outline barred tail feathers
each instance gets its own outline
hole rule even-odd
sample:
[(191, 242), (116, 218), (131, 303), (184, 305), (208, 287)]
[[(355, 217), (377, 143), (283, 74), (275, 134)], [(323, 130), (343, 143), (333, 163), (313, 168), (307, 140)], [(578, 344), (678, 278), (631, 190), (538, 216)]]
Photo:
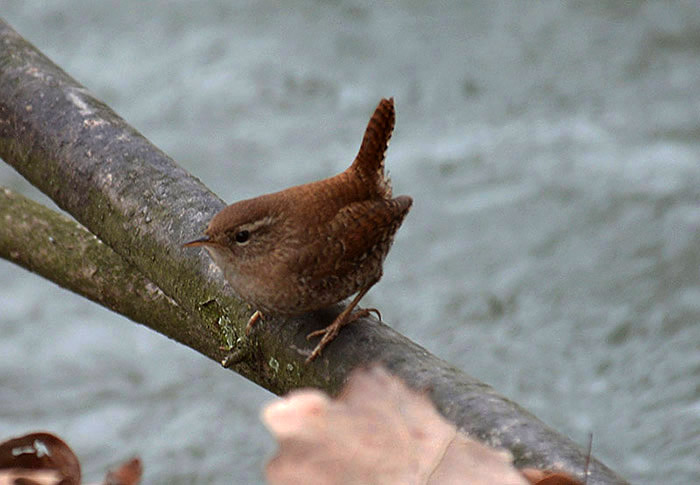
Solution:
[(354, 171), (364, 183), (376, 191), (378, 196), (387, 199), (391, 199), (392, 191), (390, 178), (385, 174), (384, 165), (385, 154), (392, 134), (395, 122), (395, 113), (393, 97), (380, 101), (367, 126), (360, 149), (350, 169)]

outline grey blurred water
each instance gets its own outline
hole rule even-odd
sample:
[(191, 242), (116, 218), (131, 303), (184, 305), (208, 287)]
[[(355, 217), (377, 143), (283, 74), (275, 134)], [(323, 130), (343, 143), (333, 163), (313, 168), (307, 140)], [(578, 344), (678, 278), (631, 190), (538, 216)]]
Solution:
[[(695, 2), (434, 2), (292, 1), (288, 3), (228, 1), (186, 2), (1, 0), (0, 16), (228, 202), (331, 175), (347, 167), (356, 152), (368, 117), (381, 96), (395, 96), (398, 125), (387, 157), (396, 193), (413, 195), (414, 207), (398, 235), (381, 281), (363, 303), (381, 308), (386, 321), (433, 352), (489, 383), (583, 445), (592, 431), (596, 456), (635, 483), (700, 484), (700, 10)], [(262, 465), (276, 448), (258, 419), (259, 407), (274, 396), (180, 346), (6, 262), (0, 260), (0, 437), (46, 428), (66, 438), (82, 459), (87, 479), (97, 480), (107, 466), (137, 453), (144, 458), (147, 483), (260, 483)], [(0, 183), (45, 201), (12, 170), (2, 165)]]

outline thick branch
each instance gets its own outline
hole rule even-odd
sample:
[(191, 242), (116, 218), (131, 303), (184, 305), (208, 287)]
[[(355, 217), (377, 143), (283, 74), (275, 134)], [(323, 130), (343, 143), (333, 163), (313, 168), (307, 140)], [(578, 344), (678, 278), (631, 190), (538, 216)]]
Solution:
[(211, 349), (211, 355), (218, 349), (218, 341), (215, 335), (195, 330), (202, 325), (198, 315), (189, 314), (112, 250), (78, 223), (31, 200), (6, 188), (0, 188), (0, 256), (42, 276), (65, 288), (138, 322), (145, 324), (159, 332), (177, 339), (187, 346), (200, 349)]
[[(224, 355), (213, 350), (213, 341), (223, 344), (227, 339), (219, 333), (220, 323), (231, 321), (230, 331), (239, 336), (250, 311), (233, 296), (205, 255), (180, 249), (181, 243), (200, 234), (207, 222), (224, 204), (208, 190), (12, 30), (0, 22), (0, 156), (108, 245), (125, 261), (124, 272), (138, 272), (172, 299), (186, 315), (197, 315), (204, 324), (193, 326), (193, 316), (159, 331), (217, 359)], [(303, 362), (311, 347), (304, 337), (309, 331), (327, 325), (340, 310), (336, 307), (294, 319), (268, 319), (258, 328), (254, 338), (237, 341), (238, 360), (234, 370), (278, 394), (300, 386), (313, 386), (337, 393), (350, 369), (371, 361), (379, 361), (416, 388), (428, 389), (438, 409), (455, 424), (488, 442), (512, 449), (519, 465), (562, 468), (580, 476), (586, 459), (580, 448), (492, 389), (439, 359), (383, 324), (367, 319), (347, 327), (316, 362), (306, 367)], [(596, 460), (592, 460), (590, 483), (625, 483), (622, 479)], [(199, 336), (184, 338), (180, 332), (194, 332)]]

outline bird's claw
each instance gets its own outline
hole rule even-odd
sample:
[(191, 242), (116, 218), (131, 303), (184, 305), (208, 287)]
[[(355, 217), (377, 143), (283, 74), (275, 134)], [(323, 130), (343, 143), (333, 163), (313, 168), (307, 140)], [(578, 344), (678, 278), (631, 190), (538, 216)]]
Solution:
[(264, 315), (258, 310), (256, 310), (251, 316), (249, 319), (245, 328), (245, 332), (246, 336), (249, 336), (252, 329), (255, 324), (258, 320), (264, 319)]

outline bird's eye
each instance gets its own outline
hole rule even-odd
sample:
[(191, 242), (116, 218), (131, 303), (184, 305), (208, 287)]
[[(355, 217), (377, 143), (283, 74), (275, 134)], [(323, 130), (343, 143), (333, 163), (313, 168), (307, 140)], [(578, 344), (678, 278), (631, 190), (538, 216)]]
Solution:
[(243, 230), (238, 232), (235, 234), (235, 241), (239, 244), (244, 244), (248, 242), (250, 235), (249, 231), (247, 230)]

